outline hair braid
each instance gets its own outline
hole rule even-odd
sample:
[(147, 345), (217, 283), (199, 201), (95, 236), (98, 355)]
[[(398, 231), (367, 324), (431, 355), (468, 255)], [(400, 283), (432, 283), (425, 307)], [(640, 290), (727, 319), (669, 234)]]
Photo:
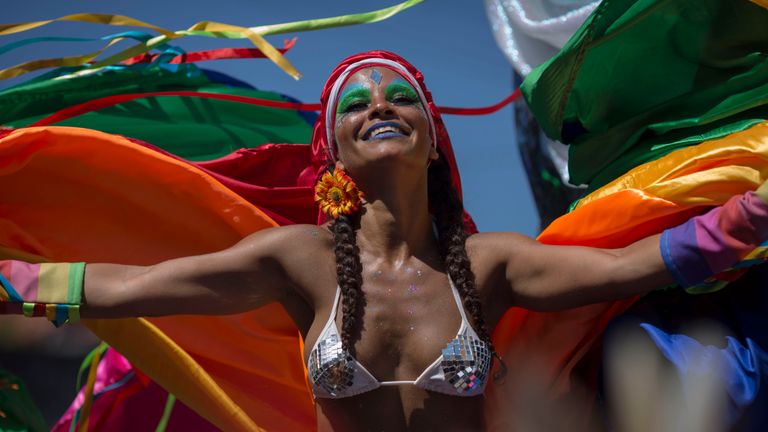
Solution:
[[(500, 380), (506, 373), (506, 366), (493, 345), (483, 317), (481, 301), (475, 287), (475, 280), (465, 246), (467, 235), (463, 220), (463, 207), (451, 182), (450, 167), (440, 158), (432, 163), (429, 169), (428, 180), (429, 203), (435, 216), (440, 253), (447, 272), (457, 289), (476, 329), (480, 338), (488, 344), (493, 356), (499, 360), (501, 370), (493, 377)], [(337, 280), (342, 293), (342, 318), (341, 339), (343, 348), (354, 355), (354, 337), (358, 336), (359, 327), (357, 324), (363, 309), (362, 286), (362, 269), (353, 216), (341, 215), (331, 223), (330, 228), (334, 235)]]
[(450, 169), (442, 157), (430, 164), (428, 175), (428, 184), (429, 202), (435, 217), (435, 221), (438, 233), (438, 242), (441, 255), (447, 272), (462, 298), (464, 306), (469, 313), (480, 338), (487, 343), (493, 356), (498, 358), (501, 370), (493, 377), (500, 380), (506, 373), (506, 365), (496, 351), (485, 323), (482, 311), (482, 303), (475, 286), (475, 278), (465, 246), (468, 236), (463, 219), (463, 206), (455, 190), (452, 185)]
[(334, 250), (336, 261), (337, 280), (342, 293), (342, 327), (341, 332), (342, 348), (354, 355), (354, 338), (357, 334), (358, 311), (362, 309), (362, 266), (360, 260), (359, 250), (356, 243), (356, 233), (352, 217), (345, 215), (340, 215), (330, 226), (335, 242)]

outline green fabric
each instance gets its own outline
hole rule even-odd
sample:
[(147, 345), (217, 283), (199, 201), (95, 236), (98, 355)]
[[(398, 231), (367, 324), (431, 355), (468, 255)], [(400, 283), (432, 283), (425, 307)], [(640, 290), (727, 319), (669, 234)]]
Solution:
[(23, 431), (38, 432), (48, 431), (48, 429), (41, 413), (32, 400), (24, 384), (19, 378), (5, 370), (0, 369), (0, 413), (0, 431), (9, 432)]
[[(139, 139), (190, 160), (208, 160), (222, 157), (240, 148), (252, 148), (267, 143), (309, 143), (313, 129), (304, 114), (294, 110), (276, 109), (219, 100), (185, 97), (164, 96), (134, 100), (60, 122), (56, 125), (85, 127)], [(212, 82), (203, 71), (191, 64), (157, 66), (139, 65), (115, 68), (99, 73), (63, 79), (52, 79), (56, 74), (49, 75), (44, 79), (36, 79), (0, 92), (0, 124), (16, 127), (26, 126), (43, 117), (66, 107), (99, 98), (118, 94), (181, 90), (221, 93), (284, 101), (289, 99), (276, 93), (233, 86)], [(68, 71), (60, 70), (59, 75)]]
[(71, 304), (80, 305), (82, 297), (85, 268), (85, 262), (79, 262), (70, 264), (67, 295), (67, 303)]
[(559, 53), (528, 76), (521, 87), (531, 109), (547, 135), (570, 145), (569, 169), (572, 183), (587, 183), (591, 191), (642, 163), (657, 159), (674, 150), (742, 130), (768, 117), (768, 10), (747, 0), (604, 0)]

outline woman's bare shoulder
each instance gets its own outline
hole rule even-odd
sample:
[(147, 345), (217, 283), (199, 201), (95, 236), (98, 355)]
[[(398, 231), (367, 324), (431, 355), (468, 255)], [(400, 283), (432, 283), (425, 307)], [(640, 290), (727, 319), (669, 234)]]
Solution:
[(474, 234), (467, 238), (466, 247), (470, 258), (485, 261), (491, 261), (495, 262), (508, 259), (512, 255), (522, 253), (529, 248), (539, 244), (536, 240), (523, 234), (512, 232), (491, 232)]
[(510, 232), (498, 232), (496, 233), (480, 233), (472, 235), (467, 239), (466, 248), (477, 283), (477, 287), (483, 295), (496, 296), (499, 290), (505, 290), (508, 284), (510, 262), (525, 261), (524, 256), (540, 243), (523, 234)]
[(300, 292), (313, 293), (328, 285), (335, 286), (335, 271), (333, 249), (334, 242), (333, 235), (326, 226), (321, 226), (305, 224), (292, 225), (265, 229), (252, 234), (243, 241), (247, 249), (259, 250), (266, 247), (269, 251), (260, 258), (273, 260), (279, 264), (288, 279)]

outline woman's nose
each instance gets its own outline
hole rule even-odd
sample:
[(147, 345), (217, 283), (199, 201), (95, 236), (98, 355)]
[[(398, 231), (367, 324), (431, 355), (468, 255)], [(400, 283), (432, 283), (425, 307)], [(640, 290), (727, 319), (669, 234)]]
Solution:
[(384, 115), (391, 115), (393, 112), (392, 108), (388, 101), (383, 97), (374, 96), (371, 102), (371, 109), (370, 116), (373, 118)]

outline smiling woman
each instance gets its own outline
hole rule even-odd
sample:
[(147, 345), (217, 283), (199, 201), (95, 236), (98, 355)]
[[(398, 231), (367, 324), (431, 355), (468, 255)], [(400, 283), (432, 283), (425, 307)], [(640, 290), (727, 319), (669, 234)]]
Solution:
[[(264, 229), (219, 252), (168, 260), (155, 265), (69, 264), (28, 265), (19, 261), (0, 261), (0, 311), (44, 315), (57, 322), (84, 318), (112, 318), (190, 314), (234, 314), (278, 302), (297, 326), (306, 343), (303, 352), (316, 409), (318, 430), (484, 430), (485, 388), (503, 377), (505, 369), (488, 334), (512, 305), (537, 310), (558, 310), (640, 294), (675, 281), (668, 268), (687, 285), (732, 264), (721, 259), (711, 268), (711, 251), (738, 260), (768, 236), (768, 187), (733, 198), (724, 205), (681, 226), (622, 248), (611, 250), (582, 247), (548, 246), (516, 233), (478, 233), (462, 206), (459, 177), (448, 134), (420, 73), (402, 58), (389, 52), (373, 51), (346, 58), (332, 73), (321, 96), (322, 112), (314, 126), (312, 141), (313, 162), (319, 178), (317, 196), (330, 220), (320, 225), (297, 225)], [(700, 252), (690, 232), (717, 232)]]

